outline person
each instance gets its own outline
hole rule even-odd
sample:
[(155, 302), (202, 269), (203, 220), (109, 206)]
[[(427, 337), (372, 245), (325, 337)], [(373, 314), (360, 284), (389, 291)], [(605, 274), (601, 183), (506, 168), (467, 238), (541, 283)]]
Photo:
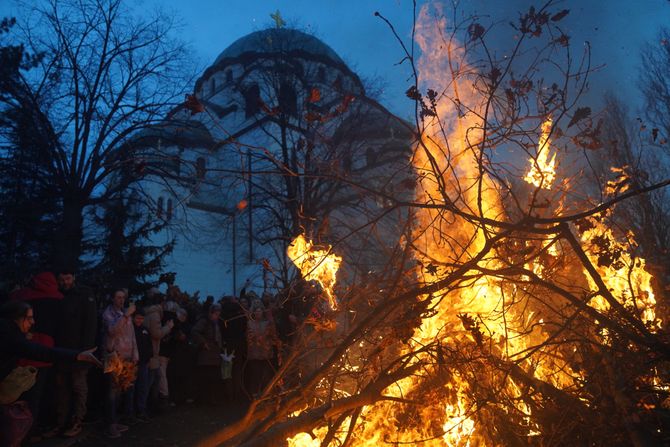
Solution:
[(153, 354), (153, 349), (152, 340), (148, 330), (144, 325), (145, 315), (143, 309), (137, 309), (133, 316), (133, 320), (135, 335), (138, 351), (138, 358), (137, 377), (131, 394), (127, 402), (126, 415), (130, 418), (134, 417), (141, 422), (149, 421), (147, 407), (149, 392), (151, 385), (151, 379), (149, 375), (149, 362)]
[[(78, 350), (95, 345), (97, 330), (97, 304), (90, 291), (77, 285), (75, 281), (75, 275), (72, 269), (62, 269), (57, 276), (59, 289), (64, 296), (61, 307), (61, 317), (56, 339), (56, 346)], [(55, 380), (56, 427), (54, 431), (61, 432), (66, 437), (75, 437), (82, 431), (82, 422), (87, 412), (88, 382), (88, 364), (74, 364), (67, 362), (60, 362), (55, 365), (56, 374)], [(71, 420), (66, 426), (69, 415)]]
[(221, 308), (219, 304), (212, 304), (209, 308), (207, 314), (196, 323), (191, 332), (192, 339), (198, 348), (197, 360), (196, 360), (198, 379), (198, 402), (205, 403), (217, 404), (220, 385), (220, 370), (222, 345), (223, 341), (219, 323), (219, 319), (221, 314)]
[[(53, 347), (49, 347), (30, 341), (27, 336), (35, 322), (35, 314), (31, 305), (23, 301), (9, 301), (0, 306), (0, 382), (4, 381), (18, 366), (20, 358), (35, 360), (44, 362), (65, 361), (72, 362), (76, 361), (90, 363), (100, 367), (101, 363), (94, 355), (95, 347), (79, 352), (75, 350)], [(28, 430), (11, 439), (11, 435), (16, 435), (11, 428), (11, 420), (8, 416), (7, 407), (15, 403), (11, 403), (3, 406), (0, 412), (0, 445), (19, 445)], [(25, 410), (30, 414), (27, 405)]]
[[(161, 367), (160, 350), (161, 340), (170, 333), (174, 325), (172, 320), (165, 321), (163, 325), (163, 312), (162, 303), (164, 299), (164, 295), (158, 294), (153, 296), (151, 304), (144, 309), (145, 315), (144, 325), (148, 330), (152, 339), (152, 356), (149, 363), (149, 375), (158, 381), (159, 389), (159, 406), (162, 410), (169, 405), (168, 400), (168, 389), (166, 376), (161, 375)], [(167, 359), (163, 359), (164, 366), (163, 370), (167, 369)], [(151, 380), (153, 386), (154, 380)]]
[(229, 353), (234, 353), (235, 357), (232, 368), (232, 378), (224, 382), (227, 396), (229, 399), (238, 401), (245, 396), (244, 391), (244, 364), (246, 360), (246, 342), (247, 320), (246, 314), (235, 297), (231, 296), (224, 296), (221, 301), (221, 328), (223, 341), (226, 348)]
[(124, 309), (127, 292), (123, 289), (117, 289), (113, 292), (110, 305), (106, 308), (102, 315), (103, 325), (103, 343), (106, 353), (106, 368), (105, 379), (107, 384), (106, 419), (108, 426), (107, 436), (111, 438), (117, 438), (121, 436), (121, 432), (126, 431), (128, 427), (118, 422), (117, 411), (117, 405), (120, 398), (124, 397), (125, 385), (117, 382), (121, 374), (117, 371), (108, 371), (112, 362), (118, 359), (125, 369), (129, 363), (137, 364), (139, 358), (134, 329), (131, 319), (136, 309), (135, 303), (130, 303), (129, 307)]
[(272, 377), (273, 371), (272, 361), (274, 356), (274, 348), (278, 343), (274, 325), (266, 317), (265, 310), (260, 300), (256, 300), (253, 305), (247, 324), (247, 330), (246, 334), (247, 342), (247, 363), (246, 363), (248, 391), (252, 397), (258, 397), (269, 381)]
[[(30, 304), (35, 312), (35, 320), (29, 335), (31, 341), (49, 347), (54, 347), (58, 331), (61, 324), (61, 314), (63, 295), (58, 289), (56, 277), (52, 272), (45, 271), (39, 273), (32, 277), (27, 287), (15, 291), (10, 295), (10, 299), (24, 301)], [(53, 363), (29, 360), (21, 360), (21, 366), (35, 366), (38, 371), (35, 385), (23, 396), (23, 400), (27, 401), (34, 419), (36, 429), (40, 424), (40, 410), (47, 395), (45, 391), (47, 381)], [(39, 437), (38, 430), (34, 430), (34, 436)], [(48, 436), (52, 433), (47, 430), (44, 434)]]

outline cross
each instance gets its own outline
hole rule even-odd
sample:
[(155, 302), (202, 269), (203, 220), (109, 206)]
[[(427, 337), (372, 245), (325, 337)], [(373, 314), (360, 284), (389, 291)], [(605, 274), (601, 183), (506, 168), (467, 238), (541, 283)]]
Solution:
[(276, 28), (280, 28), (286, 25), (286, 23), (282, 18), (279, 10), (275, 10), (277, 11), (273, 14), (270, 14), (270, 17), (275, 21), (276, 27)]

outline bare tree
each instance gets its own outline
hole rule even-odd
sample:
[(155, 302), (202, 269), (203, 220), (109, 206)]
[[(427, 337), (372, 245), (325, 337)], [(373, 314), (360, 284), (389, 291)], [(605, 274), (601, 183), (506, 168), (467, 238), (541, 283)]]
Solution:
[(50, 180), (62, 205), (62, 221), (58, 229), (57, 262), (76, 264), (82, 251), (84, 213), (87, 207), (103, 203), (129, 185), (113, 181), (113, 174), (121, 169), (133, 170), (134, 155), (125, 150), (123, 144), (130, 135), (161, 120), (169, 109), (182, 100), (189, 79), (188, 68), (191, 64), (184, 45), (173, 39), (174, 21), (161, 13), (152, 17), (140, 18), (124, 7), (120, 0), (86, 0), (82, 1), (50, 0), (35, 6), (33, 19), (40, 23), (39, 27), (27, 24), (23, 27), (28, 47), (46, 54), (37, 68), (21, 75), (11, 99), (20, 107), (33, 111), (44, 124), (45, 134), (44, 157), (50, 161)]
[(659, 139), (663, 139), (667, 141), (670, 137), (670, 31), (666, 26), (659, 31), (657, 39), (647, 44), (642, 53), (642, 61), (640, 73), (640, 86), (643, 92), (645, 103), (646, 117), (652, 124), (656, 132), (663, 132)]

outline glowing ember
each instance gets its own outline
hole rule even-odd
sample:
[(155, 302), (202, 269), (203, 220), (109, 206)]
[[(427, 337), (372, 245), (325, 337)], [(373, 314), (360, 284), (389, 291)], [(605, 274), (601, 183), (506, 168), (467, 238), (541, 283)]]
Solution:
[(550, 141), (549, 136), (552, 129), (552, 118), (547, 118), (543, 123), (541, 129), (541, 135), (538, 143), (537, 156), (529, 159), (531, 165), (530, 169), (524, 178), (525, 181), (539, 188), (547, 189), (551, 189), (556, 176), (555, 170), (556, 164), (556, 153), (549, 159), (550, 145)]
[(337, 306), (336, 298), (333, 289), (335, 285), (337, 272), (343, 259), (331, 252), (331, 247), (329, 246), (325, 249), (316, 249), (311, 241), (307, 241), (303, 235), (299, 235), (289, 246), (287, 250), (287, 255), (300, 271), (305, 280), (315, 280), (322, 286), (323, 290), (327, 297), (331, 309), (335, 310)]

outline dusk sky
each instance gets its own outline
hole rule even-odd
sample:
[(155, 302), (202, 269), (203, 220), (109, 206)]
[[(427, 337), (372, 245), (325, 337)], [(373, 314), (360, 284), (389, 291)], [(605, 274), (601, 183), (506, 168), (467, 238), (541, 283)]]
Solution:
[[(387, 26), (373, 12), (378, 11), (391, 21), (400, 35), (409, 42), (412, 23), (412, 2), (408, 0), (194, 0), (127, 0), (138, 13), (158, 7), (163, 11), (177, 15), (183, 26), (179, 36), (191, 43), (198, 65), (204, 69), (210, 65), (223, 50), (237, 39), (249, 33), (273, 25), (270, 15), (278, 10), (288, 25), (314, 34), (330, 46), (364, 79), (374, 79), (384, 87), (381, 99), (393, 112), (407, 118), (411, 112), (411, 102), (403, 95), (410, 83), (407, 69), (396, 65), (402, 57), (402, 52)], [(608, 88), (622, 94), (633, 109), (640, 107), (636, 85), (640, 46), (644, 43), (662, 44), (655, 41), (659, 27), (670, 22), (670, 0), (584, 0), (558, 2), (554, 9), (569, 9), (570, 13), (562, 23), (576, 52), (580, 52), (585, 40), (591, 42), (593, 66), (606, 65), (592, 75), (588, 101), (597, 101)], [(518, 19), (518, 12), (533, 4), (540, 5), (545, 3), (522, 0), (494, 1), (490, 0), (461, 1), (463, 13), (476, 13), (482, 16), (482, 23), (498, 22), (497, 28), (503, 37), (510, 30), (508, 22)], [(0, 14), (7, 15), (13, 12), (12, 0), (0, 0)], [(501, 52), (505, 47), (505, 37), (499, 41)], [(418, 1), (419, 7), (426, 2)]]

